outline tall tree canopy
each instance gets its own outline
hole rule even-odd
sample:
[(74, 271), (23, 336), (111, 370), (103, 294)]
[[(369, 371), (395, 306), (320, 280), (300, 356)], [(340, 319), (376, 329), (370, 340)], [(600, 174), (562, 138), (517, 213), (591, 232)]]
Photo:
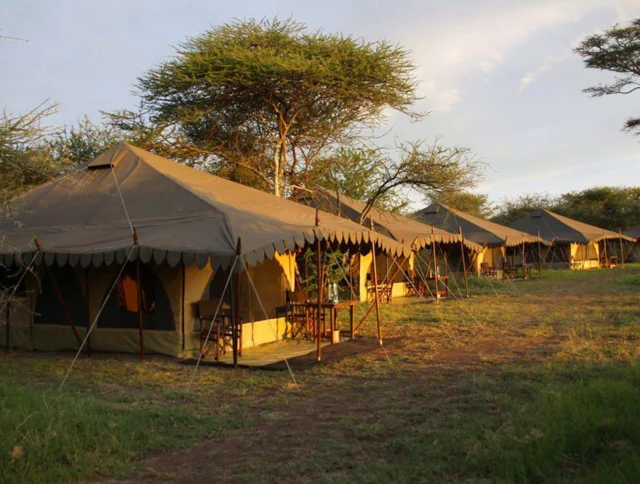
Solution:
[(175, 151), (183, 150), (184, 158), (199, 156), (213, 166), (214, 171), (233, 165), (251, 172), (267, 189), (280, 196), (289, 195), (291, 190), (305, 185), (305, 179), (317, 158), (329, 148), (347, 143), (381, 122), (384, 110), (391, 109), (413, 116), (417, 114), (411, 109), (416, 100), (414, 70), (407, 51), (386, 41), (370, 42), (339, 34), (308, 32), (304, 25), (291, 20), (236, 21), (214, 28), (179, 45), (176, 57), (149, 71), (140, 78), (138, 88), (151, 122), (165, 130)]
[(488, 198), (488, 194), (474, 193), (459, 189), (450, 189), (442, 191), (430, 193), (428, 197), (432, 202), (437, 202), (469, 214), (484, 218), (489, 218), (492, 214), (494, 209)]
[(44, 103), (27, 113), (20, 116), (5, 112), (0, 115), (0, 205), (3, 209), (0, 214), (8, 208), (6, 204), (11, 198), (32, 187), (47, 181), (58, 173), (59, 168), (45, 142), (52, 133), (51, 129), (43, 125), (43, 120), (57, 110), (55, 105)]
[[(609, 71), (616, 73), (615, 79), (612, 83), (589, 87), (583, 91), (595, 97), (613, 94), (630, 94), (640, 89), (640, 19), (635, 19), (628, 26), (624, 27), (617, 25), (602, 33), (592, 35), (583, 40), (574, 51), (582, 57), (587, 68)], [(640, 117), (631, 117), (626, 120), (625, 130), (640, 134)]]
[(401, 211), (407, 204), (407, 197), (401, 195), (402, 190), (412, 189), (425, 196), (437, 193), (458, 191), (473, 186), (481, 175), (480, 166), (466, 148), (444, 147), (437, 140), (431, 144), (423, 141), (400, 143), (396, 150), (370, 149), (339, 149), (325, 165), (321, 164), (318, 168), (317, 184), (365, 202), (365, 208), (361, 214), (361, 222), (365, 220), (371, 208), (376, 207), (393, 211)]
[(527, 193), (516, 198), (505, 198), (497, 207), (494, 216), (490, 219), (497, 223), (508, 225), (539, 209), (546, 209), (554, 211), (559, 200), (546, 193)]

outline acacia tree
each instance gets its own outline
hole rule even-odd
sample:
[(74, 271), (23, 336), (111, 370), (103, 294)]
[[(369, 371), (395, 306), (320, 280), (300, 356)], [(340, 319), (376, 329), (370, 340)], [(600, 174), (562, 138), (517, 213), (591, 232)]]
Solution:
[(307, 31), (304, 25), (291, 20), (236, 21), (214, 28), (179, 45), (176, 57), (147, 72), (139, 79), (138, 88), (151, 123), (170, 135), (165, 137), (175, 153), (182, 152), (182, 159), (200, 156), (217, 171), (229, 166), (240, 167), (259, 179), (266, 189), (279, 196), (288, 196), (294, 188), (303, 189), (316, 160), (333, 147), (350, 142), (381, 122), (384, 110), (391, 109), (419, 118), (411, 108), (416, 100), (414, 70), (407, 51), (386, 41), (368, 42), (340, 34)]
[[(609, 71), (616, 73), (614, 82), (607, 84), (602, 84), (585, 89), (584, 91), (594, 97), (615, 94), (629, 94), (640, 90), (640, 19), (635, 19), (628, 26), (624, 27), (617, 25), (602, 33), (589, 36), (579, 44), (574, 51), (584, 59), (584, 63), (587, 68)], [(640, 117), (631, 117), (626, 120), (624, 130), (640, 134)]]
[(32, 187), (47, 181), (57, 173), (57, 168), (49, 150), (43, 145), (52, 133), (52, 129), (43, 125), (43, 120), (55, 112), (57, 105), (44, 102), (26, 114), (16, 115), (5, 111), (0, 116), (0, 204), (3, 208), (0, 213), (5, 212), (8, 208), (8, 201), (14, 196)]
[(432, 144), (422, 141), (399, 143), (395, 150), (379, 149), (344, 149), (337, 152), (338, 156), (316, 167), (319, 174), (314, 180), (316, 184), (365, 202), (365, 206), (360, 215), (360, 224), (364, 221), (374, 206), (389, 211), (401, 211), (407, 206), (407, 197), (400, 192), (411, 190), (416, 191), (425, 197), (432, 197), (443, 192), (460, 191), (473, 186), (481, 175), (481, 167), (466, 148), (442, 146), (437, 138)]

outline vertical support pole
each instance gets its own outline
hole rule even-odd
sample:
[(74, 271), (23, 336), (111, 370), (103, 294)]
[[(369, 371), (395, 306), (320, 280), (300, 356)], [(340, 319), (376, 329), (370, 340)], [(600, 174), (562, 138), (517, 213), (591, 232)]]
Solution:
[[(322, 307), (323, 285), (322, 249), (322, 243), (317, 230), (316, 234), (317, 256), (317, 307), (316, 328), (317, 360), (319, 363), (321, 360), (322, 347), (321, 344), (321, 323)], [(319, 210), (316, 208), (316, 215), (315, 226), (319, 228)]]
[[(382, 345), (382, 335), (381, 331), (380, 310), (379, 302), (378, 279), (378, 273), (377, 269), (376, 256), (375, 243), (373, 239), (370, 234), (371, 249), (372, 253), (373, 264), (374, 291), (375, 305), (376, 309), (377, 329), (379, 344)], [(372, 216), (370, 219), (371, 225), (371, 230), (373, 233), (374, 224)]]
[(352, 301), (355, 300), (353, 276), (353, 261), (354, 255), (350, 255), (348, 259), (349, 261), (349, 276), (350, 294), (350, 298)]
[(526, 277), (525, 267), (526, 265), (526, 257), (525, 242), (523, 238), (522, 247), (522, 278), (525, 279)]
[(433, 249), (434, 269), (435, 291), (435, 298), (437, 303), (440, 298), (438, 279), (439, 279), (438, 273), (437, 250), (437, 244), (435, 238), (435, 232), (432, 226), (432, 241)]
[(139, 340), (141, 361), (144, 361), (145, 356), (144, 351), (144, 327), (142, 302), (142, 286), (140, 266), (140, 250), (137, 229), (134, 227), (133, 232), (134, 244), (138, 249), (136, 260), (136, 272), (137, 290), (138, 312), (139, 336)]
[(611, 267), (610, 266), (608, 258), (607, 247), (607, 239), (605, 238), (604, 237), (603, 242), (604, 261), (606, 269), (607, 268)]
[(8, 352), (10, 349), (10, 308), (11, 302), (9, 299), (6, 304), (6, 316), (5, 314), (6, 320), (6, 351)]
[(623, 242), (621, 230), (619, 228), (619, 238), (620, 250), (620, 254), (621, 266), (624, 268), (625, 259), (624, 254)]
[(542, 277), (542, 267), (543, 261), (542, 262), (541, 242), (540, 233), (538, 230), (538, 239), (537, 243), (538, 247), (538, 265), (539, 277)]
[(181, 327), (182, 345), (182, 349), (184, 352), (186, 348), (186, 344), (185, 337), (186, 339), (185, 330), (185, 304), (186, 282), (186, 267), (183, 261), (181, 264), (182, 272), (181, 270), (182, 275), (181, 288)]
[[(89, 306), (90, 300), (90, 276), (89, 265), (85, 270), (85, 296)], [(89, 331), (90, 327), (86, 327), (87, 335), (86, 349), (87, 357), (91, 357), (91, 340)], [(92, 319), (90, 317), (89, 321)]]
[(459, 227), (459, 231), (461, 239), (460, 240), (461, 254), (463, 265), (463, 273), (466, 296), (468, 299), (469, 297), (469, 290), (467, 274), (466, 262), (465, 257), (464, 238), (463, 234), (462, 229), (463, 228)]
[[(234, 312), (232, 324), (233, 357), (233, 363), (234, 367), (237, 367), (239, 351), (240, 323), (240, 272), (236, 270), (235, 279), (235, 304), (233, 308)], [(237, 243), (236, 256), (240, 257), (242, 250), (241, 239), (239, 236)]]

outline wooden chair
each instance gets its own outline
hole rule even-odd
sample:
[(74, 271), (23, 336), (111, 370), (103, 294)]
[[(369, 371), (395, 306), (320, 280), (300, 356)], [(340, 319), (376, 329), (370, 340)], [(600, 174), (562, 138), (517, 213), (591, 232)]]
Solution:
[(407, 297), (416, 296), (420, 296), (420, 281), (414, 270), (409, 269), (406, 276), (407, 278), (405, 282), (407, 290), (406, 295)]
[(372, 281), (372, 274), (368, 274), (369, 283), (367, 286), (367, 301), (373, 301), (376, 290), (378, 292), (378, 296), (380, 300), (384, 300), (388, 303), (392, 302), (392, 294), (393, 284), (388, 284), (388, 286), (386, 281), (382, 280), (380, 274), (378, 274), (378, 278), (375, 284)]
[(306, 291), (292, 291), (288, 290), (286, 293), (286, 317), (291, 326), (291, 333), (292, 339), (301, 334), (306, 334), (309, 330), (308, 326), (309, 320), (308, 298)]
[(486, 262), (482, 262), (481, 265), (481, 275), (489, 279), (497, 279), (497, 270), (496, 268), (491, 266)]
[[(224, 356), (228, 349), (233, 349), (233, 317), (230, 305), (223, 302), (216, 317), (216, 311), (219, 305), (219, 299), (201, 300), (197, 302), (197, 311), (200, 324), (200, 351), (205, 357), (215, 346), (216, 354), (215, 361), (219, 361), (221, 352)], [(240, 318), (238, 329), (239, 353), (241, 356), (242, 346), (242, 318)], [(211, 331), (207, 344), (208, 347), (204, 348), (205, 341), (210, 331)]]

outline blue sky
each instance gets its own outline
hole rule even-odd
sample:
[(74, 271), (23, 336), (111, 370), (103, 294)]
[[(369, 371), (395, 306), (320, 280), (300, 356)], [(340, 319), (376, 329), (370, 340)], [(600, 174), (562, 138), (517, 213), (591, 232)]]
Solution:
[(137, 76), (173, 54), (173, 47), (186, 38), (232, 18), (293, 17), (314, 29), (348, 33), (369, 40), (384, 38), (410, 48), (420, 81), (421, 107), (432, 112), (423, 122), (411, 124), (401, 116), (391, 116), (387, 124), (393, 128), (390, 137), (405, 140), (442, 136), (442, 143), (469, 147), (488, 167), (477, 191), (488, 193), (494, 201), (537, 190), (555, 194), (597, 185), (640, 185), (640, 140), (620, 131), (626, 117), (639, 114), (640, 96), (614, 96), (592, 99), (580, 91), (584, 88), (611, 78), (608, 74), (586, 71), (572, 50), (579, 40), (596, 31), (640, 16), (640, 0), (483, 0), (309, 1), (129, 0), (56, 1), (0, 0), (0, 35), (27, 38), (29, 42), (0, 42), (0, 64), (5, 68), (0, 79), (0, 107), (16, 113), (27, 111), (47, 98), (60, 103), (59, 111), (50, 121), (55, 124), (72, 124), (85, 114), (98, 121), (100, 112), (135, 106), (136, 99), (132, 92)]

